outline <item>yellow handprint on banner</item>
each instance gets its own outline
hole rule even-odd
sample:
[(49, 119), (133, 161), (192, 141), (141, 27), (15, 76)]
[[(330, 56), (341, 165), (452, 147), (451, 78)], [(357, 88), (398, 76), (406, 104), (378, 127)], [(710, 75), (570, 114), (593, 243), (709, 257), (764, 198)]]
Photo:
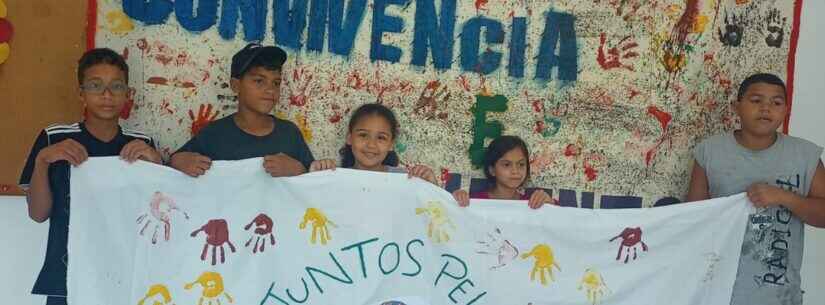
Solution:
[(451, 227), (454, 231), (455, 226), (450, 220), (442, 203), (437, 201), (431, 201), (421, 208), (416, 208), (416, 215), (420, 215), (423, 214), (429, 218), (428, 231), (428, 236), (437, 243), (448, 242), (450, 238), (447, 226)]
[(530, 257), (535, 257), (535, 263), (530, 275), (531, 281), (535, 281), (535, 276), (538, 272), (540, 276), (540, 281), (542, 285), (547, 285), (548, 282), (545, 276), (545, 272), (549, 275), (550, 281), (554, 281), (552, 271), (552, 267), (555, 266), (560, 272), (560, 268), (554, 258), (553, 252), (549, 245), (543, 244), (538, 244), (528, 253), (521, 255), (522, 259), (526, 259)]
[(578, 287), (578, 291), (584, 289), (588, 300), (592, 305), (595, 305), (599, 303), (599, 299), (603, 297), (605, 293), (609, 293), (609, 290), (606, 285), (601, 275), (592, 268), (587, 268), (582, 278)]
[(207, 305), (220, 305), (222, 304), (220, 296), (223, 295), (229, 303), (233, 303), (233, 299), (229, 294), (225, 292), (222, 276), (218, 273), (214, 272), (204, 272), (193, 282), (185, 285), (184, 289), (189, 290), (193, 288), (196, 283), (203, 288), (202, 294), (197, 305), (204, 305), (205, 300)]
[(314, 208), (307, 208), (302, 221), (299, 225), (299, 229), (304, 230), (308, 222), (311, 222), (312, 228), (312, 233), (310, 241), (314, 245), (319, 237), (322, 245), (326, 245), (327, 241), (331, 240), (327, 223), (333, 227), (337, 227), (332, 221), (327, 218), (325, 214), (318, 209)]
[(159, 284), (155, 284), (150, 287), (143, 298), (138, 302), (138, 305), (173, 305), (170, 292), (166, 286)]

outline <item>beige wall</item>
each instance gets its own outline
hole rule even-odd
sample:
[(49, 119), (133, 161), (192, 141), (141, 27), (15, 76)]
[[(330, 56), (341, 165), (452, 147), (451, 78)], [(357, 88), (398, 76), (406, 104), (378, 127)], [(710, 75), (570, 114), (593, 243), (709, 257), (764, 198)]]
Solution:
[(81, 107), (77, 97), (75, 69), (77, 60), (85, 49), (85, 26), (86, 0), (4, 0), (8, 7), (8, 19), (15, 27), (15, 34), (11, 42), (11, 53), (8, 61), (0, 66), (0, 132), (0, 194), (9, 193), (8, 185), (16, 186), (18, 178), (27, 154), (39, 130), (53, 123), (77, 121), (80, 117)]

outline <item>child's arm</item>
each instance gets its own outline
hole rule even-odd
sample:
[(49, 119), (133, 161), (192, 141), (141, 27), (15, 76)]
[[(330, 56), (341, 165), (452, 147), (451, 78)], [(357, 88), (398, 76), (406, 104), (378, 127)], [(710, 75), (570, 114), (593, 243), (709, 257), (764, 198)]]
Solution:
[(699, 164), (695, 159), (692, 171), (688, 194), (687, 195), (687, 202), (699, 201), (708, 199), (710, 198), (709, 191), (709, 185), (707, 177), (705, 171)]
[(26, 193), (27, 197), (28, 209), (30, 218), (37, 222), (42, 222), (46, 220), (50, 217), (53, 204), (51, 189), (49, 183), (49, 165), (58, 161), (65, 160), (75, 167), (88, 159), (88, 154), (85, 148), (77, 142), (71, 139), (67, 139), (56, 144), (50, 145), (40, 150), (35, 157), (30, 179), (29, 188)]
[(294, 149), (289, 155), (282, 153), (264, 156), (264, 169), (273, 177), (286, 177), (299, 175), (307, 172), (312, 166), (313, 161), (315, 160), (307, 144), (306, 143), (300, 130), (294, 123), (289, 122), (283, 126), (293, 135), (286, 137), (293, 140)]
[[(312, 165), (315, 159), (300, 130), (293, 123), (294, 131), (296, 134), (297, 144), (297, 150), (294, 155), (289, 155), (294, 159), (298, 161), (302, 165), (304, 170), (299, 174), (306, 172)], [(333, 160), (333, 164), (335, 163)]]
[(544, 203), (552, 203), (553, 199), (542, 189), (536, 189), (531, 195), (528, 201), (528, 206), (533, 209), (537, 209), (541, 207)]
[(455, 190), (452, 194), (454, 198), (458, 203), (459, 207), (465, 207), (469, 206), (469, 196), (468, 192), (461, 189)]
[(120, 158), (130, 163), (140, 159), (158, 164), (162, 162), (160, 153), (156, 150), (149, 144), (143, 140), (139, 139), (135, 139), (130, 142), (123, 147), (120, 153)]
[(306, 169), (301, 162), (283, 153), (277, 153), (279, 154), (265, 156), (263, 166), (266, 172), (270, 174), (273, 177), (283, 177), (296, 176), (305, 173)]
[(337, 167), (336, 162), (335, 160), (331, 159), (324, 159), (320, 160), (317, 160), (312, 162), (310, 166), (309, 172), (321, 171), (326, 170), (333, 170)]
[(460, 207), (466, 207), (470, 206), (470, 195), (467, 191), (460, 189), (456, 189), (458, 190), (453, 191), (453, 197)]
[(822, 162), (820, 161), (815, 172), (808, 196), (804, 197), (792, 192), (770, 185), (760, 183), (751, 185), (747, 191), (748, 197), (757, 207), (776, 206), (781, 205), (787, 208), (805, 223), (820, 228), (825, 228), (825, 169)]
[(177, 152), (171, 156), (169, 165), (174, 168), (192, 177), (197, 177), (204, 174), (208, 170), (210, 169), (212, 160), (210, 158), (195, 152)]
[(408, 177), (410, 178), (414, 177), (418, 177), (435, 185), (438, 186), (438, 183), (436, 179), (435, 175), (431, 168), (425, 165), (415, 165), (408, 170)]
[(197, 177), (204, 174), (208, 170), (210, 169), (212, 160), (208, 157), (199, 153), (205, 151), (201, 140), (203, 136), (203, 131), (189, 140), (184, 145), (171, 155), (168, 165), (192, 177)]

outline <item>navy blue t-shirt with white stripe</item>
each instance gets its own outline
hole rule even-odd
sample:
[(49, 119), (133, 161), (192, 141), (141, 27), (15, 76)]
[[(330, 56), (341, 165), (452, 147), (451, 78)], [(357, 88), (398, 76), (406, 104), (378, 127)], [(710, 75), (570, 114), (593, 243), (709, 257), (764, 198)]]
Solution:
[[(49, 220), (49, 234), (45, 260), (32, 291), (33, 294), (56, 296), (66, 296), (67, 248), (69, 219), (70, 185), (70, 164), (66, 161), (58, 161), (49, 165), (48, 172), (48, 177), (53, 203)], [(40, 151), (50, 145), (56, 144), (67, 139), (72, 139), (85, 147), (90, 157), (118, 156), (125, 145), (134, 140), (142, 140), (156, 149), (154, 141), (148, 136), (140, 132), (119, 128), (118, 134), (107, 143), (94, 137), (85, 127), (83, 122), (68, 125), (52, 125), (41, 132), (34, 143), (19, 181), (20, 186), (27, 191), (33, 172), (36, 158)]]

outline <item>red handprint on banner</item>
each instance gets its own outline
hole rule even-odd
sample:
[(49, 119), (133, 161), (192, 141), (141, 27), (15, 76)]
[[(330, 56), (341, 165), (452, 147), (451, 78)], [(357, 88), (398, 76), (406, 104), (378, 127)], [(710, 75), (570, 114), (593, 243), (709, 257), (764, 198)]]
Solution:
[(628, 263), (632, 250), (632, 256), (633, 260), (637, 260), (637, 251), (640, 247), (644, 252), (648, 251), (648, 246), (641, 240), (642, 236), (642, 230), (638, 227), (633, 228), (626, 228), (618, 235), (610, 239), (610, 243), (619, 238), (621, 238), (621, 243), (617, 255), (616, 260), (621, 261), (624, 256), (624, 263)]
[(257, 239), (256, 240), (252, 251), (254, 255), (257, 251), (263, 252), (268, 238), (270, 243), (273, 247), (276, 242), (273, 234), (274, 224), (273, 219), (262, 213), (255, 217), (252, 221), (243, 228), (248, 231), (254, 224), (255, 228), (253, 234), (246, 243), (244, 247), (249, 247), (253, 239)]
[(204, 244), (201, 256), (201, 261), (206, 261), (208, 249), (211, 245), (212, 249), (212, 255), (211, 264), (216, 266), (217, 249), (220, 249), (220, 262), (225, 264), (225, 250), (222, 244), (227, 244), (233, 253), (236, 251), (235, 247), (229, 239), (228, 223), (224, 219), (213, 219), (208, 221), (205, 225), (190, 234), (190, 236), (195, 237), (201, 232), (206, 233), (206, 243)]
[(155, 192), (149, 204), (149, 212), (145, 213), (138, 217), (136, 221), (139, 227), (142, 223), (144, 225), (139, 232), (142, 237), (150, 224), (154, 223), (154, 232), (152, 235), (152, 244), (156, 244), (159, 230), (162, 224), (164, 233), (163, 238), (166, 242), (170, 240), (171, 226), (171, 215), (173, 211), (178, 211), (187, 219), (189, 219), (188, 214), (177, 206), (173, 199), (159, 192)]

